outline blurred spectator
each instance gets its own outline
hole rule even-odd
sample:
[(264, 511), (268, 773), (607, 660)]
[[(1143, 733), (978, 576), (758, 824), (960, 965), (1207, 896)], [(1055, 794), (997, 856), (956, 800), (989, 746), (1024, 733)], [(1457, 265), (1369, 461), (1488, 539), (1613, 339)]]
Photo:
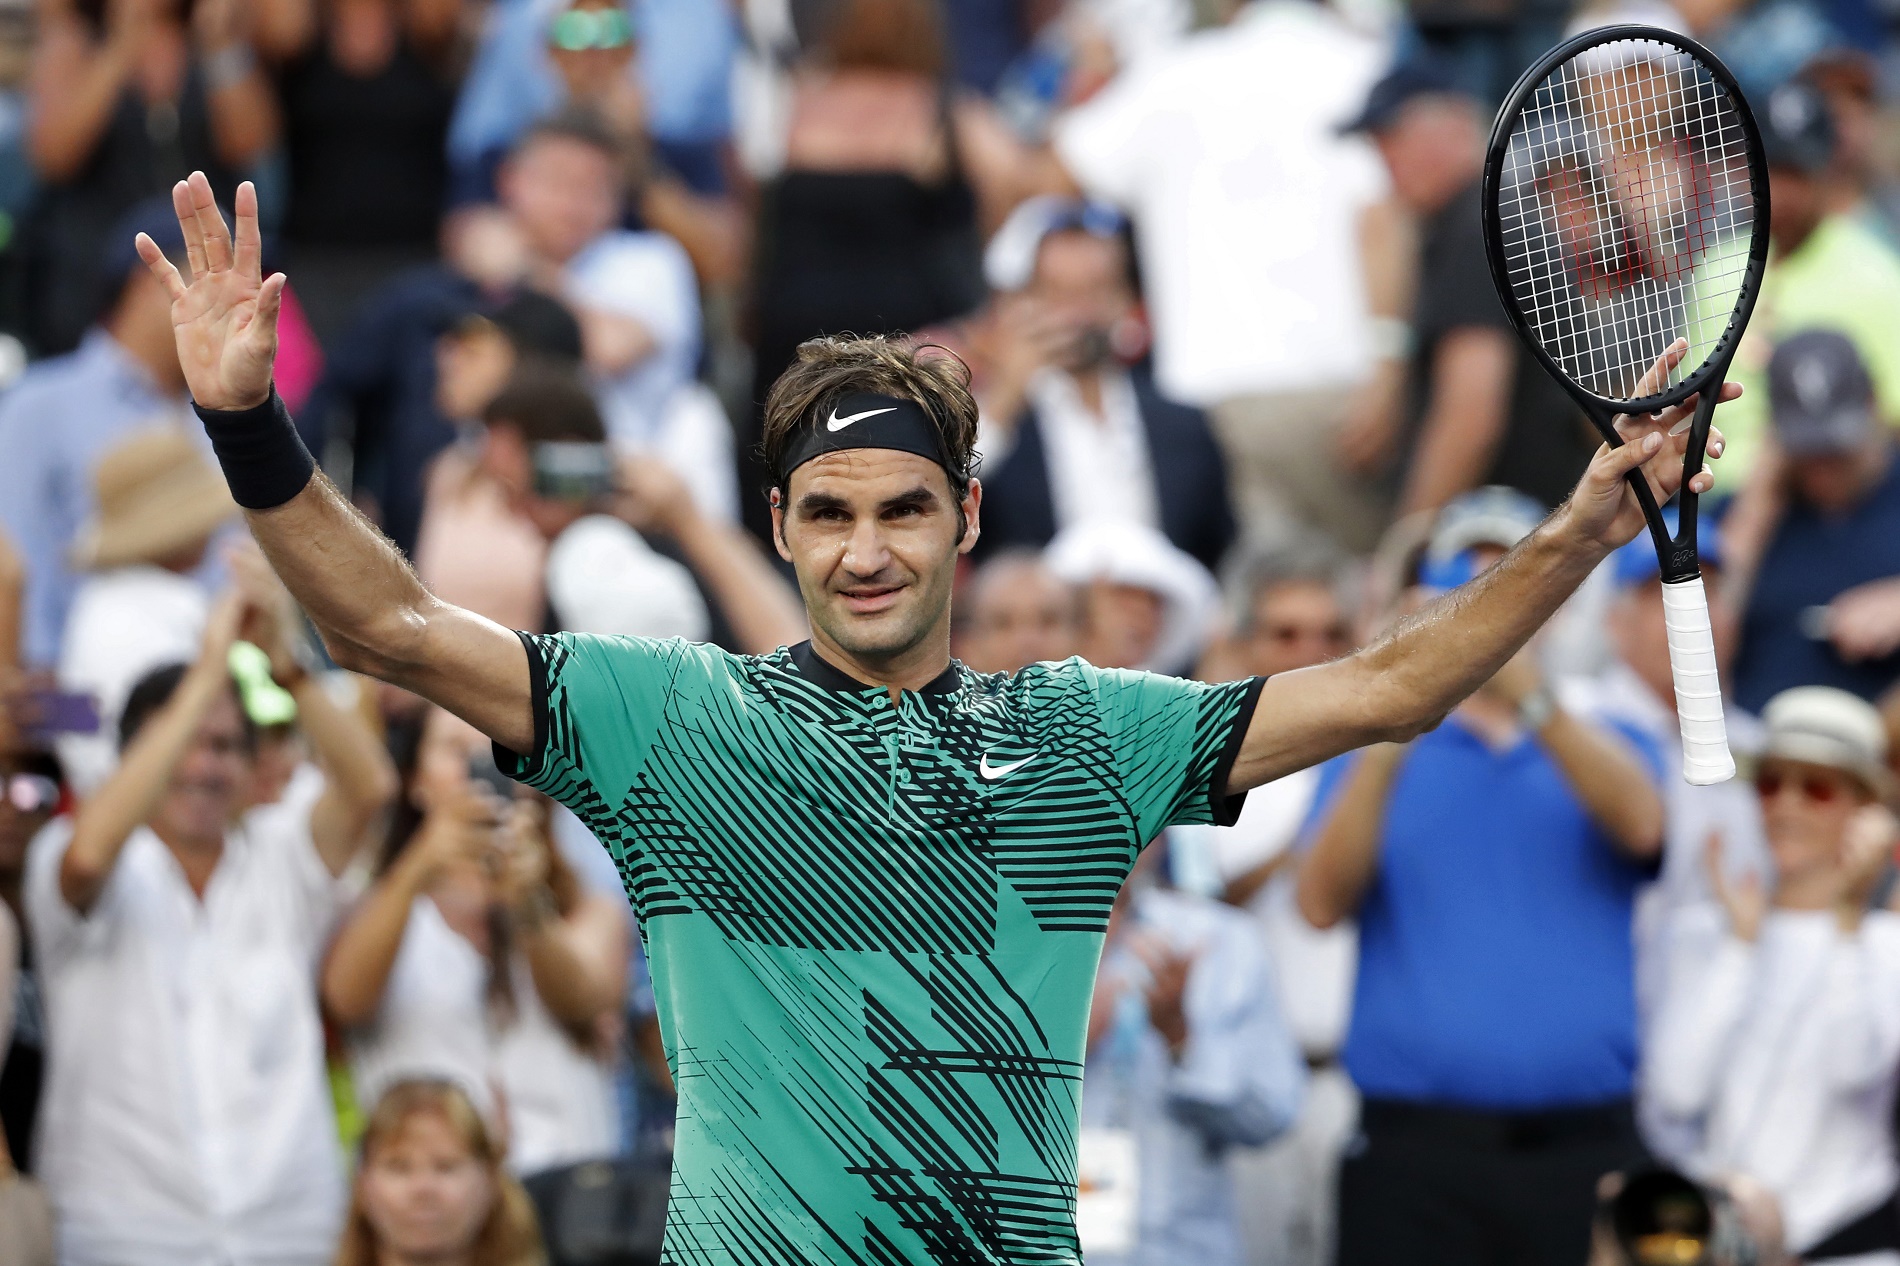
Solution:
[(571, 376), (532, 366), (489, 404), (481, 466), (512, 511), (534, 527), (549, 545), (546, 579), (547, 616), (533, 626), (612, 635), (711, 639), (745, 653), (763, 653), (805, 638), (805, 617), (796, 596), (750, 538), (735, 526), (702, 513), (685, 483), (669, 466), (647, 458), (615, 458), (605, 444), (600, 416), (586, 392)]
[(717, 511), (731, 508), (732, 432), (722, 413), (695, 407), (681, 396), (691, 383), (699, 355), (700, 313), (691, 266), (678, 243), (662, 233), (619, 230), (620, 158), (611, 136), (587, 115), (575, 113), (540, 123), (528, 130), (499, 170), (498, 187), (507, 225), (519, 239), (525, 281), (561, 298), (580, 320), (585, 362), (596, 379), (610, 438), (621, 450), (649, 454), (669, 463), (693, 484), (701, 502)]
[(80, 797), (92, 796), (116, 765), (118, 718), (132, 686), (158, 665), (191, 659), (201, 641), (212, 595), (193, 574), (203, 566), (214, 534), (239, 514), (220, 473), (182, 429), (160, 429), (137, 434), (102, 457), (95, 473), (97, 513), (82, 529), (73, 549), (73, 562), (89, 573), (75, 594), (60, 654), (58, 679), (61, 689), (93, 698), (100, 722), (97, 733), (62, 735), (57, 748), (68, 779)]
[(108, 240), (118, 220), (144, 199), (168, 196), (174, 183), (201, 169), (227, 198), (244, 172), (278, 141), (280, 122), (274, 95), (253, 54), (249, 28), (268, 24), (269, 14), (237, 0), (51, 0), (41, 8), (31, 91), (29, 148), (42, 185), (29, 225), (28, 304), (33, 345), (44, 354), (70, 351), (99, 313), (98, 260), (129, 252), (130, 236)]
[(1053, 541), (1043, 557), (1052, 573), (1082, 593), (1083, 628), (1080, 656), (1097, 667), (1142, 669), (1175, 674), (1186, 673), (1198, 659), (1209, 636), (1216, 613), (1217, 595), (1214, 579), (1199, 563), (1173, 546), (1155, 529), (1097, 518), (1066, 530)]
[[(1084, 1194), (1078, 1197), (1078, 1227), (1118, 1223), (1133, 1235), (1083, 1244), (1090, 1264), (1116, 1266), (1240, 1266), (1244, 1259), (1230, 1167), (1235, 1148), (1263, 1145), (1288, 1127), (1298, 1113), (1304, 1077), (1298, 1053), (1279, 1013), (1266, 955), (1245, 920), (1217, 902), (1158, 886), (1155, 873), (1164, 862), (1160, 846), (1151, 846), (1122, 888), (1111, 914), (1090, 1016), (1081, 1123)], [(1091, 1167), (1117, 1154), (1134, 1157), (1132, 1191), (1125, 1181), (1103, 1192), (1089, 1190)]]
[[(10, 1045), (0, 1048), (0, 1127), (4, 1128), (4, 1149), (17, 1167), (31, 1172), (35, 1154), (33, 1143), (43, 1077), (46, 1033), (43, 1001), (31, 939), (22, 943)], [(0, 752), (0, 898), (18, 927), (26, 927), (23, 881), (29, 842), (51, 818), (60, 802), (59, 767), (49, 754), (29, 752)]]
[[(499, 801), (484, 739), (455, 718), (436, 709), (428, 713), (415, 754), (407, 805), (395, 820), (377, 880), (331, 942), (321, 978), (325, 1012), (348, 1033), (356, 1091), (362, 1103), (374, 1103), (391, 1087), (416, 1076), (446, 1079), (470, 1096), (506, 1142), (511, 1167), (523, 1173), (612, 1154), (615, 1148), (611, 1074), (598, 1054), (602, 1024), (617, 1010), (624, 990), (629, 922), (623, 903), (584, 888), (549, 837), (539, 805)], [(487, 758), (486, 781), (474, 780)]]
[[(636, 91), (644, 130), (650, 134), (659, 160), (697, 194), (718, 194), (724, 190), (723, 149), (731, 128), (731, 70), (739, 39), (734, 5), (700, 0), (633, 0), (620, 9), (627, 17), (628, 47), (637, 48), (638, 59), (619, 62)], [(567, 98), (550, 27), (572, 0), (507, 0), (490, 10), (481, 43), (458, 102), (449, 137), (449, 157), (457, 175), (455, 197), (458, 202), (485, 197), (495, 160), (510, 148), (528, 124), (556, 113)], [(585, 43), (602, 52), (624, 46), (597, 36)]]
[(1097, 517), (1160, 529), (1174, 544), (1211, 570), (1235, 537), (1221, 451), (1200, 411), (1162, 398), (1147, 365), (1134, 360), (1146, 350), (1147, 334), (1140, 320), (1131, 241), (1119, 212), (1078, 202), (1042, 197), (1022, 204), (994, 238), (984, 263), (991, 286), (999, 292), (983, 398), (984, 531), (978, 549), (1045, 546), (1060, 530)]
[[(1351, 1002), (1357, 934), (1349, 922), (1322, 931), (1309, 925), (1294, 906), (1296, 843), (1320, 783), (1319, 770), (1308, 768), (1253, 790), (1233, 827), (1178, 827), (1169, 833), (1176, 852), (1203, 850), (1223, 886), (1221, 898), (1250, 912), (1264, 938), (1285, 1021), (1310, 1070), (1303, 1109), (1289, 1133), (1264, 1149), (1235, 1158), (1242, 1226), (1256, 1261), (1278, 1266), (1331, 1266), (1335, 1236), (1336, 1174), (1356, 1116), (1356, 1097), (1338, 1062)], [(1227, 647), (1203, 660), (1204, 675), (1219, 662), (1216, 679), (1268, 676), (1326, 662), (1349, 652), (1355, 646), (1342, 597), (1342, 562), (1334, 552), (1316, 544), (1255, 558), (1243, 566), (1242, 619)]]
[[(1322, 929), (1357, 913), (1360, 929), (1358, 981), (1343, 1061), (1364, 1098), (1359, 1133), (1340, 1174), (1340, 1266), (1562, 1262), (1587, 1252), (1598, 1178), (1641, 1155), (1630, 1102), (1637, 1045), (1630, 920), (1637, 887), (1660, 864), (1665, 822), (1652, 753), (1639, 737), (1571, 712), (1552, 696), (1528, 647), (1438, 727), (1409, 744), (1375, 746), (1329, 765), (1296, 893), (1301, 914)], [(1472, 578), (1536, 525), (1542, 510), (1521, 496), (1486, 493), (1455, 501), (1440, 518), (1407, 605)]]
[(1060, 661), (1075, 653), (1081, 637), (1082, 603), (1078, 590), (1052, 573), (1037, 551), (1013, 549), (996, 554), (979, 566), (956, 603), (958, 658), (975, 671), (1015, 673), (1031, 663)]
[(450, 1083), (410, 1080), (392, 1087), (370, 1112), (353, 1185), (353, 1196), (334, 1266), (546, 1266), (533, 1205), (519, 1183), (502, 1168), (502, 1150), (465, 1094)]
[(1351, 129), (1370, 134), (1384, 160), (1396, 197), (1421, 221), (1408, 404), (1402, 432), (1367, 445), (1399, 459), (1392, 472), (1401, 483), (1397, 513), (1433, 512), (1457, 496), (1481, 485), (1514, 487), (1553, 508), (1567, 497), (1600, 442), (1572, 400), (1520, 345), (1496, 296), (1485, 258), (1480, 209), (1486, 123), (1477, 101), (1460, 90), (1443, 67), (1423, 60), (1400, 63), (1374, 86)]
[(943, 12), (951, 56), (949, 60), (959, 85), (986, 96), (994, 95), (1007, 67), (1025, 52), (1038, 29), (1061, 9), (1061, 0), (943, 0)]
[(1647, 1088), (1667, 1113), (1704, 1121), (1707, 1142), (1693, 1164), (1698, 1177), (1744, 1172), (1767, 1185), (1781, 1201), (1788, 1247), (1806, 1261), (1900, 1262), (1900, 1171), (1892, 1137), (1896, 1070), (1900, 1070), (1900, 916), (1867, 905), (1900, 840), (1900, 826), (1880, 801), (1891, 792), (1884, 726), (1872, 705), (1830, 687), (1801, 687), (1779, 694), (1763, 710), (1767, 736), (1755, 777), (1774, 865), (1772, 898), (1759, 879), (1738, 884), (1724, 878), (1719, 852), (1709, 858), (1714, 899), (1679, 911), (1671, 925), (1666, 997), (1646, 1060)]
[[(51, 1212), (41, 1188), (18, 1174), (5, 1136), (0, 1133), (0, 1260), (14, 1266), (52, 1266), (54, 1248)], [(23, 985), (20, 926), (11, 905), (0, 903), (0, 1059), (10, 1050), (21, 989)]]
[[(974, 310), (982, 301), (979, 219), (996, 224), (1016, 199), (1018, 148), (988, 103), (953, 91), (938, 0), (834, 0), (793, 73), (781, 160), (760, 193), (753, 285), (754, 402), (762, 401), (801, 343), (819, 335), (848, 331), (866, 335), (918, 330)], [(740, 436), (741, 483), (749, 492), (770, 482), (754, 451), (761, 417), (756, 412)], [(747, 500), (744, 521), (762, 539), (770, 539), (770, 514), (763, 500)]]
[(96, 241), (90, 259), (99, 279), (110, 279), (115, 296), (76, 352), (35, 364), (0, 401), (0, 519), (26, 564), (27, 578), (23, 655), (27, 665), (48, 666), (57, 661), (68, 611), (77, 582), (66, 554), (84, 521), (94, 513), (94, 468), (104, 454), (132, 433), (160, 425), (175, 425), (202, 441), (201, 428), (187, 421), (183, 374), (178, 363), (167, 294), (135, 254), (131, 244), (137, 232), (148, 232), (181, 269), (186, 263), (182, 235), (169, 203), (155, 200), (140, 205), (113, 230), (100, 258)]
[(1366, 378), (1376, 350), (1367, 318), (1367, 283), (1359, 262), (1361, 211), (1383, 195), (1383, 173), (1364, 142), (1336, 132), (1360, 107), (1386, 56), (1378, 42), (1353, 30), (1331, 7), (1294, 0), (1255, 0), (1227, 29), (1206, 34), (1146, 59), (1057, 124), (1053, 143), (1062, 163), (1088, 196), (1122, 206), (1134, 218), (1145, 289), (1155, 325), (1157, 382), (1169, 398), (1209, 408), (1226, 449), (1244, 534), (1266, 540), (1304, 521), (1320, 526), (1353, 549), (1370, 548), (1383, 521), (1384, 504), (1373, 488), (1343, 473), (1335, 451), (1353, 387)]
[[(1759, 806), (1752, 789), (1737, 780), (1697, 787), (1673, 775), (1682, 760), (1658, 555), (1646, 534), (1619, 550), (1609, 561), (1613, 592), (1603, 624), (1616, 655), (1606, 670), (1587, 686), (1567, 681), (1565, 686), (1588, 700), (1588, 709), (1615, 719), (1644, 735), (1661, 755), (1663, 795), (1667, 813), (1662, 870), (1658, 882), (1639, 895), (1635, 917), (1638, 1015), (1645, 1033), (1651, 1032), (1661, 1003), (1664, 932), (1675, 911), (1709, 899), (1708, 852), (1712, 836), (1719, 841), (1725, 879), (1736, 883), (1745, 874), (1763, 875), (1768, 865)], [(1718, 661), (1726, 663), (1734, 648), (1736, 621), (1728, 596), (1723, 538), (1717, 524), (1705, 517), (1697, 527), (1702, 579), (1708, 592)], [(1650, 1148), (1673, 1165), (1687, 1164), (1700, 1138), (1693, 1123), (1655, 1113), (1652, 1097), (1640, 1096), (1640, 1122)], [(1753, 717), (1729, 702), (1724, 709), (1731, 745), (1746, 753), (1760, 741)], [(1663, 512), (1672, 536), (1679, 522), (1673, 507)]]
[(48, 1077), (39, 1139), (40, 1169), (59, 1216), (62, 1262), (200, 1263), (217, 1260), (321, 1263), (333, 1246), (344, 1198), (313, 980), (316, 958), (342, 894), (337, 880), (390, 790), (386, 759), (358, 722), (317, 740), (328, 778), (310, 779), (284, 803), (244, 813), (256, 734), (235, 693), (227, 658), (243, 617), (255, 626), (273, 617), (233, 595), (214, 608), (197, 661), (154, 671), (134, 688), (122, 714), (123, 763), (92, 800), (38, 836), (29, 855), (25, 897), (48, 1009)]
[(1837, 165), (1837, 137), (1823, 97), (1808, 83), (1797, 79), (1775, 89), (1757, 110), (1771, 183), (1770, 229), (1773, 252), (1750, 325), (1749, 340), (1755, 344), (1739, 365), (1750, 394), (1724, 408), (1723, 431), (1734, 439), (1723, 459), (1739, 472), (1751, 464), (1763, 438), (1768, 403), (1761, 388), (1762, 370), (1776, 342), (1807, 328), (1837, 329), (1853, 340), (1872, 380), (1880, 418), (1900, 426), (1900, 258), (1855, 211), (1856, 191)]
[(362, 298), (390, 274), (434, 258), (447, 190), (446, 135), (455, 98), (462, 0), (270, 0), (258, 7), (279, 10), (274, 23), (285, 32), (282, 46), (265, 50), (280, 62), (276, 74), (290, 192), (281, 233), (303, 306), (316, 335), (327, 347), (346, 328)]
[(1770, 697), (1792, 686), (1825, 683), (1874, 700), (1900, 676), (1900, 473), (1893, 432), (1877, 417), (1875, 390), (1852, 341), (1833, 330), (1811, 330), (1788, 336), (1767, 368), (1774, 438), (1786, 464), (1779, 480), (1782, 505), (1747, 595), (1733, 680), (1736, 700), (1746, 709), (1760, 709)]

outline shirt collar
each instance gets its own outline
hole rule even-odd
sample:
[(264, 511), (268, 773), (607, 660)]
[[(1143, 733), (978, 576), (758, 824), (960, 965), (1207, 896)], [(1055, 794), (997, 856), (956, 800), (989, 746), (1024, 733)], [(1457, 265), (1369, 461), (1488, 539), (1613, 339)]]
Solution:
[[(790, 657), (799, 674), (815, 684), (832, 691), (855, 694), (884, 689), (854, 679), (817, 655), (810, 641), (804, 641), (790, 648)], [(960, 664), (953, 660), (942, 673), (919, 689), (919, 693), (939, 695), (953, 693), (961, 682)]]

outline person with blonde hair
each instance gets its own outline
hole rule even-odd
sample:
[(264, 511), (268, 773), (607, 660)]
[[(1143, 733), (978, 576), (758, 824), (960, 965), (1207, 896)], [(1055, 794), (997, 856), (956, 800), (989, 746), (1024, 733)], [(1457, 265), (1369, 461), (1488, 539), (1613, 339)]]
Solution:
[(525, 1190), (503, 1167), (504, 1152), (465, 1093), (447, 1081), (411, 1080), (392, 1085), (371, 1113), (363, 1137), (350, 1208), (334, 1266), (545, 1266), (546, 1258), (533, 1206)]

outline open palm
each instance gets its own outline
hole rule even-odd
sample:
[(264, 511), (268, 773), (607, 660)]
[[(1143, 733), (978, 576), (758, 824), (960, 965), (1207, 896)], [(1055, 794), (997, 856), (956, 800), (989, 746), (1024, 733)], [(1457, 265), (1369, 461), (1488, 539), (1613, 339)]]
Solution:
[(282, 274), (261, 277), (261, 245), (255, 188), (248, 180), (239, 186), (235, 199), (236, 231), (235, 243), (202, 171), (173, 186), (173, 201), (183, 234), (192, 278), (189, 284), (151, 238), (141, 233), (136, 242), (138, 253), (169, 293), (178, 357), (192, 397), (204, 409), (239, 410), (262, 404), (269, 396), (277, 337), (277, 321), (285, 279)]

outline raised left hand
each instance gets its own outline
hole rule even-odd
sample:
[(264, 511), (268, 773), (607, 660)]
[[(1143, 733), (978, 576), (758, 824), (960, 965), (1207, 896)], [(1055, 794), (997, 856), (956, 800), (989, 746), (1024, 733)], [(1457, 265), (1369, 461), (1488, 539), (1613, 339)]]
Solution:
[[(1646, 527), (1642, 512), (1623, 477), (1640, 467), (1659, 506), (1681, 490), (1688, 426), (1699, 400), (1699, 394), (1655, 415), (1619, 415), (1614, 423), (1625, 444), (1617, 448), (1601, 445), (1564, 510), (1571, 530), (1607, 551), (1632, 541)], [(1653, 393), (1688, 352), (1686, 341), (1679, 340), (1666, 351), (1636, 390), (1639, 396)], [(1713, 490), (1715, 476), (1705, 469), (1692, 477), (1689, 488), (1700, 495)], [(1711, 427), (1706, 452), (1709, 459), (1719, 458), (1726, 444), (1718, 428)], [(1727, 382), (1721, 390), (1720, 401), (1731, 401), (1743, 393), (1739, 383)]]

